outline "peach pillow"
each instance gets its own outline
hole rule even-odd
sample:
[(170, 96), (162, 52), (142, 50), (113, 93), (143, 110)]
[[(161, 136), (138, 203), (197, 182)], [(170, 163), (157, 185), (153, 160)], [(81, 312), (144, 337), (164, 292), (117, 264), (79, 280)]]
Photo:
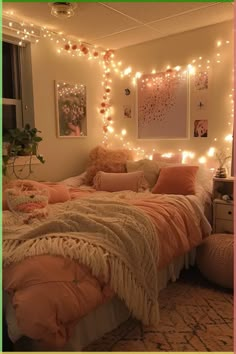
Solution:
[(190, 195), (195, 194), (195, 189), (196, 175), (198, 170), (198, 166), (176, 166), (174, 167), (164, 167), (161, 169), (159, 177), (156, 184), (153, 189), (151, 193), (158, 194), (169, 194)]
[(94, 186), (98, 191), (117, 192), (117, 191), (130, 190), (136, 192), (142, 191), (148, 188), (148, 185), (144, 177), (143, 171), (132, 172), (128, 173), (108, 173), (101, 171), (96, 174), (94, 181)]
[(49, 197), (49, 203), (52, 204), (57, 203), (61, 203), (70, 200), (70, 196), (68, 188), (64, 185), (63, 184), (51, 183), (48, 182), (41, 184), (48, 189)]
[(122, 173), (126, 172), (126, 160), (132, 160), (134, 154), (130, 150), (122, 149), (118, 149), (114, 150), (103, 148), (105, 147), (98, 146), (91, 151), (89, 157), (89, 163), (86, 172), (85, 183), (89, 185), (93, 185), (93, 180), (96, 174), (100, 171), (118, 173)]
[(64, 202), (68, 200), (70, 200), (70, 196), (68, 188), (65, 185), (57, 183), (44, 182), (39, 182), (31, 180), (14, 180), (4, 185), (3, 190), (3, 201), (2, 206), (3, 210), (5, 210), (9, 209), (8, 206), (6, 199), (6, 195), (5, 191), (8, 189), (14, 188), (19, 190), (22, 191), (37, 191), (47, 189), (48, 191), (48, 202), (51, 204), (62, 202)]
[(163, 156), (161, 155), (163, 154), (158, 153), (154, 153), (153, 156), (153, 161), (159, 162), (174, 163), (182, 163), (182, 154), (180, 153), (173, 154), (173, 155), (169, 157)]

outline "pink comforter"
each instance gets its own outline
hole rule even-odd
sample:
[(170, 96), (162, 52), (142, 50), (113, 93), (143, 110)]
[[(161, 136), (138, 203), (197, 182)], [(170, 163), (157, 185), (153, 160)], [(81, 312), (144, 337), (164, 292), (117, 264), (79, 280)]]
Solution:
[[(113, 291), (109, 288), (109, 284), (104, 284), (102, 277), (96, 279), (86, 267), (73, 260), (48, 255), (32, 257), (4, 269), (4, 289), (12, 296), (12, 303), (15, 309), (18, 326), (24, 335), (42, 342), (49, 346), (61, 348), (69, 339), (78, 320), (113, 296)], [(196, 221), (197, 215), (183, 203), (176, 203), (167, 198), (161, 198), (158, 202), (152, 198), (145, 198), (126, 201), (143, 210), (152, 220), (156, 228), (159, 241), (159, 257), (158, 268), (162, 268), (175, 258), (201, 243), (203, 237), (207, 236), (207, 232), (203, 231), (200, 219)], [(70, 193), (73, 198), (87, 196), (88, 192), (71, 189)]]

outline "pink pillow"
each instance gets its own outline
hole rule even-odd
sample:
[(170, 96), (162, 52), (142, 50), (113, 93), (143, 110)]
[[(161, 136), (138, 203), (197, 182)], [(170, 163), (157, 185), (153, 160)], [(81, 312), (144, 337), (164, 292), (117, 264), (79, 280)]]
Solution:
[(118, 173), (126, 172), (126, 160), (132, 160), (133, 155), (132, 151), (124, 149), (107, 149), (101, 146), (97, 146), (90, 152), (89, 157), (89, 162), (88, 167), (86, 171), (85, 184), (92, 185), (94, 177), (95, 177), (96, 173), (100, 171)]
[(8, 208), (8, 204), (6, 200), (6, 195), (5, 190), (10, 189), (17, 189), (21, 191), (21, 192), (26, 191), (36, 191), (48, 189), (48, 202), (51, 204), (62, 202), (64, 202), (68, 200), (70, 200), (70, 196), (68, 188), (65, 185), (57, 183), (44, 182), (40, 182), (29, 180), (14, 180), (3, 186), (3, 203), (2, 207), (4, 211), (5, 210), (10, 209)]
[(159, 162), (176, 163), (182, 163), (182, 155), (181, 153), (177, 153), (170, 156), (170, 157), (165, 156), (161, 156), (163, 155), (159, 153), (154, 153), (153, 156), (153, 160)]
[(52, 204), (57, 203), (61, 203), (70, 200), (70, 194), (68, 188), (64, 185), (62, 184), (52, 183), (47, 182), (42, 184), (48, 189), (49, 195), (49, 203)]
[(156, 184), (153, 189), (151, 193), (158, 194), (169, 194), (190, 195), (195, 194), (195, 183), (198, 166), (175, 166), (173, 167), (164, 167), (161, 169), (159, 177)]
[(12, 188), (10, 189), (6, 189), (5, 192), (7, 202), (9, 209), (20, 217), (22, 217), (25, 223), (29, 223), (32, 219), (36, 218), (40, 219), (46, 217), (48, 214), (47, 208), (48, 202), (48, 192), (47, 188), (43, 190), (44, 189), (34, 190), (22, 190), (18, 188)]
[(132, 172), (128, 173), (108, 173), (100, 171), (96, 175), (94, 179), (94, 187), (99, 191), (104, 191), (113, 192), (126, 190), (130, 190), (136, 192), (144, 190), (149, 187), (144, 177), (144, 175), (143, 171)]

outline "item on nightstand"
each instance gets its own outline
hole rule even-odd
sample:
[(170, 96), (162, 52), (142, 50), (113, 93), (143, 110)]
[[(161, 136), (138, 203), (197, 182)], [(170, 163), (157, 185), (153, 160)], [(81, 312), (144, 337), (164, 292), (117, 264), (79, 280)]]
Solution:
[(227, 176), (226, 169), (223, 167), (221, 167), (217, 169), (216, 172), (215, 177), (218, 178), (226, 178)]
[(210, 281), (219, 285), (226, 288), (233, 288), (234, 279), (233, 278), (233, 263), (234, 259), (233, 250), (233, 235), (227, 234), (215, 234), (208, 237), (197, 249), (197, 254), (196, 259), (197, 265), (202, 274)]
[(223, 195), (222, 198), (222, 200), (227, 201), (231, 201), (232, 199), (233, 198), (228, 195)]

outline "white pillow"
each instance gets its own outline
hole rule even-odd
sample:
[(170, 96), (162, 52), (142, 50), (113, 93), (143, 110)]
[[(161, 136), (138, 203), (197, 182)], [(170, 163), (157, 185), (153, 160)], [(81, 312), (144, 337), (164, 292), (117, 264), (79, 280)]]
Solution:
[(77, 176), (71, 177), (66, 179), (60, 182), (62, 183), (69, 187), (79, 187), (84, 184), (85, 184), (85, 182), (86, 172), (83, 172), (83, 173)]
[(126, 164), (126, 168), (128, 173), (130, 172), (143, 171), (144, 175), (145, 178), (148, 183), (150, 189), (152, 189), (156, 183), (157, 180), (160, 172), (160, 168), (158, 162), (147, 159), (141, 159), (143, 160), (135, 161), (127, 161)]

